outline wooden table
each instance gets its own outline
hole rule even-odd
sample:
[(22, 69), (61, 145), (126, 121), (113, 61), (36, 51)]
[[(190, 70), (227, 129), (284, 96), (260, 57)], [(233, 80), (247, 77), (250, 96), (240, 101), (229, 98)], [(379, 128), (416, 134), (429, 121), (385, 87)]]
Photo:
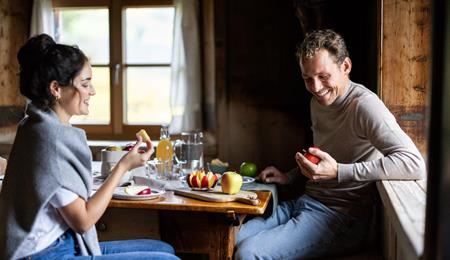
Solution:
[(208, 254), (210, 259), (232, 259), (235, 240), (235, 235), (239, 230), (240, 226), (247, 215), (261, 215), (265, 212), (271, 197), (271, 191), (256, 191), (261, 202), (256, 206), (235, 202), (218, 203), (207, 202), (176, 195), (171, 191), (167, 191), (163, 196), (155, 200), (137, 201), (112, 200), (107, 210), (97, 224), (98, 234), (101, 241), (123, 239), (152, 238), (161, 239), (171, 244), (177, 253), (193, 253)]

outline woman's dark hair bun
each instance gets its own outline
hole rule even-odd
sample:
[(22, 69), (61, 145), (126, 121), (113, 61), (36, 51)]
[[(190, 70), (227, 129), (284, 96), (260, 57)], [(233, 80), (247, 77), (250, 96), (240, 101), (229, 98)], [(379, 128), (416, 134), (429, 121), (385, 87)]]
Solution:
[(41, 34), (36, 36), (29, 39), (26, 43), (19, 51), (17, 56), (19, 63), (21, 71), (32, 68), (34, 68), (40, 64), (43, 60), (46, 54), (51, 47), (56, 45), (56, 43), (49, 35), (45, 34)]
[(80, 72), (88, 59), (81, 50), (76, 47), (62, 44), (57, 44), (48, 34), (39, 34), (29, 39), (20, 49), (17, 55), (20, 68), (20, 90), (21, 94), (28, 98), (37, 105), (48, 107), (55, 101), (55, 97), (51, 93), (49, 87), (52, 81), (56, 81), (62, 87), (71, 86), (73, 80)]

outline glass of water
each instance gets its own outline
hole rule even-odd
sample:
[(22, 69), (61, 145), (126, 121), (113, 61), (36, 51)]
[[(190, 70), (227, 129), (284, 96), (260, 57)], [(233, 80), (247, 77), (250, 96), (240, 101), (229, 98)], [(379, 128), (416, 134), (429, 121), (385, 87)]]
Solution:
[(153, 159), (155, 160), (148, 161), (147, 166), (148, 164), (148, 174), (150, 178), (153, 177), (157, 179), (163, 180), (167, 180), (168, 178), (167, 173), (165, 170), (165, 163), (157, 159)]

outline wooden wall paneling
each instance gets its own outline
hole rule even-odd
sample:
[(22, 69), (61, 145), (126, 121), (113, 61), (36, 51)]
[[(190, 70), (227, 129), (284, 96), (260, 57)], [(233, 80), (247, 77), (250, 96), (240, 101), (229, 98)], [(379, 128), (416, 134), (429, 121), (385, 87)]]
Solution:
[(332, 29), (342, 35), (344, 38), (353, 64), (351, 74), (350, 74), (352, 81), (362, 84), (374, 92), (377, 92), (377, 51), (376, 53), (378, 25), (377, 20), (379, 0), (368, 0), (364, 1), (356, 0), (346, 0), (346, 5), (342, 5), (342, 1), (328, 0), (293, 0), (295, 11), (304, 34), (314, 29), (322, 29), (327, 28)]
[[(298, 151), (312, 144), (309, 104), (311, 96), (305, 89), (297, 61), (294, 55), (296, 45), (303, 37), (301, 24), (296, 17), (295, 1), (284, 1), (266, 0), (257, 2), (230, 0), (216, 0), (215, 4), (216, 40), (216, 62), (218, 134), (219, 157), (230, 162), (232, 169), (237, 169), (242, 161), (255, 161), (262, 170), (265, 166), (274, 165), (284, 171), (296, 166), (293, 156)], [(334, 1), (319, 1), (318, 8), (324, 4), (333, 16), (322, 15), (326, 25), (343, 31), (354, 56), (354, 64), (359, 64), (352, 74), (356, 82), (362, 83), (369, 87), (375, 86), (376, 62), (375, 48), (370, 48), (370, 38), (375, 42), (376, 34), (371, 32), (376, 28), (375, 12), (366, 6), (375, 6), (375, 0), (368, 5), (355, 0), (350, 3), (360, 10), (355, 12)], [(372, 73), (365, 73), (371, 69)], [(356, 27), (355, 20), (359, 21)]]
[(203, 96), (204, 106), (203, 110), (204, 116), (204, 128), (212, 132), (216, 131), (216, 110), (215, 106), (216, 102), (215, 97), (216, 97), (215, 66), (215, 48), (214, 17), (214, 0), (204, 0), (201, 2), (202, 12), (202, 28), (201, 32), (202, 36), (203, 55), (202, 69), (203, 82), (202, 86), (204, 87)]
[[(295, 167), (294, 154), (306, 145), (307, 138), (305, 132), (309, 131), (309, 98), (301, 79), (298, 65), (294, 55), (296, 43), (300, 40), (300, 28), (291, 2), (280, 2), (272, 0), (259, 1), (256, 7), (254, 2), (233, 0), (231, 1), (215, 1), (222, 3), (222, 7), (216, 6), (217, 16), (222, 16), (221, 22), (224, 34), (219, 36), (220, 31), (216, 29), (216, 44), (220, 43), (216, 50), (223, 51), (224, 56), (218, 56), (216, 52), (217, 79), (223, 79), (217, 86), (218, 106), (219, 156), (230, 162), (232, 169), (238, 169), (242, 161), (255, 161), (261, 169), (270, 164), (276, 165), (284, 170)], [(225, 49), (221, 39), (225, 37)], [(225, 71), (224, 78), (219, 74)], [(226, 65), (219, 63), (224, 61)], [(224, 58), (219, 61), (218, 57)]]
[(17, 74), (19, 70), (18, 63), (16, 57), (18, 51), (28, 37), (29, 31), (29, 22), (31, 15), (31, 11), (32, 1), (26, 0), (9, 1), (5, 0), (0, 0), (0, 94), (0, 143), (4, 142), (8, 143), (12, 143), (15, 133), (17, 124), (24, 114), (25, 99), (20, 95), (19, 88), (19, 78)]
[(215, 91), (216, 99), (216, 104), (217, 112), (216, 110), (217, 121), (216, 125), (217, 129), (216, 133), (218, 150), (218, 157), (227, 160), (227, 156), (229, 149), (229, 143), (228, 139), (229, 135), (228, 128), (228, 106), (227, 102), (228, 100), (226, 91), (227, 79), (226, 75), (227, 73), (227, 67), (226, 52), (227, 48), (226, 21), (226, 17), (228, 13), (226, 0), (214, 0), (214, 20), (215, 54), (215, 79), (216, 87)]
[(217, 105), (216, 96), (216, 74), (215, 69), (216, 65), (215, 56), (215, 30), (214, 0), (201, 0), (201, 26), (202, 54), (202, 84), (203, 88), (202, 105), (203, 138), (204, 142), (204, 161), (207, 162), (216, 157), (217, 157), (217, 112), (216, 103)]
[(413, 140), (421, 152), (425, 156), (427, 152), (427, 129), (428, 121), (427, 110), (429, 105), (427, 101), (430, 85), (430, 75), (429, 70), (430, 66), (431, 16), (431, 0), (414, 0), (410, 1), (390, 0), (382, 0), (381, 32), (382, 36), (380, 40), (381, 48), (381, 54), (379, 66), (379, 96), (396, 117), (400, 125)]

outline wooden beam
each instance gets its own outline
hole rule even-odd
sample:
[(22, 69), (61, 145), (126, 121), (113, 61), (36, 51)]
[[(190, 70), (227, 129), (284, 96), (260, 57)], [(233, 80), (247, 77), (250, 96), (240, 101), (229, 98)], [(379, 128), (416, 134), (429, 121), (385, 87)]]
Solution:
[(380, 23), (381, 35), (379, 45), (380, 52), (379, 63), (379, 96), (395, 116), (401, 127), (413, 140), (423, 155), (427, 155), (427, 132), (428, 120), (427, 110), (429, 106), (427, 101), (430, 87), (430, 76), (429, 69), (431, 62), (430, 54), (431, 38), (431, 0), (414, 0), (410, 1), (392, 0), (382, 0)]

